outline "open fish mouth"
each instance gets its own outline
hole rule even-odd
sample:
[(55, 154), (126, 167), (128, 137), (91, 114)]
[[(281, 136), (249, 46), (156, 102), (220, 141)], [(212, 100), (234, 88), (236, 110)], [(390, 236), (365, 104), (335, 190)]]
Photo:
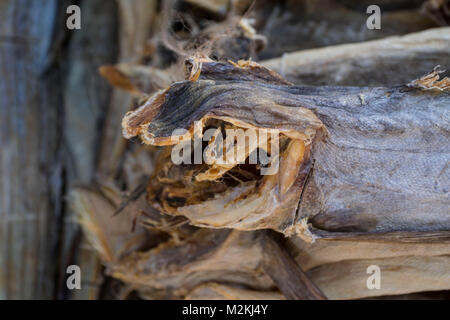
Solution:
[[(324, 132), (322, 122), (308, 109), (274, 100), (271, 95), (272, 85), (285, 85), (279, 76), (256, 64), (237, 65), (212, 62), (203, 63), (204, 75), (195, 81), (189, 80), (176, 83), (152, 96), (143, 106), (127, 114), (123, 120), (124, 136), (128, 138), (138, 136), (146, 144), (162, 147), (158, 157), (155, 171), (148, 184), (147, 191), (148, 201), (160, 211), (173, 215), (182, 215), (188, 218), (193, 225), (216, 228), (234, 228), (240, 230), (272, 229), (289, 234), (293, 233), (299, 199), (312, 166), (311, 147), (320, 132)], [(262, 85), (257, 94), (253, 89), (255, 74)], [(233, 77), (240, 77), (239, 73), (245, 74), (247, 81), (233, 81)]]

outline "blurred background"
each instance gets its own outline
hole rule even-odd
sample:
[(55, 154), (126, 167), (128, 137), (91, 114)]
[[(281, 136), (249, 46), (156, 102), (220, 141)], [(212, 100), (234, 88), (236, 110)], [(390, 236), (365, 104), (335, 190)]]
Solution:
[[(118, 298), (120, 282), (105, 275), (96, 253), (87, 242), (66, 201), (69, 190), (76, 186), (108, 181), (123, 189), (130, 178), (134, 158), (128, 156), (136, 151), (122, 138), (120, 125), (123, 115), (137, 104), (137, 99), (120, 88), (149, 94), (180, 78), (175, 68), (183, 59), (199, 50), (203, 50), (214, 59), (254, 59), (277, 71), (296, 84), (321, 85), (387, 86), (406, 83), (430, 71), (438, 63), (450, 65), (448, 50), (449, 39), (440, 39), (441, 33), (417, 34), (422, 31), (449, 25), (448, 1), (398, 0), (361, 1), (341, 0), (190, 0), (174, 1), (152, 0), (0, 0), (0, 295), (0, 299), (95, 299)], [(81, 290), (68, 290), (66, 284), (66, 267), (74, 263), (83, 269)], [(366, 24), (368, 16), (366, 8), (375, 3), (381, 8), (381, 29), (369, 29)], [(410, 38), (387, 41), (359, 47), (331, 47), (327, 52), (325, 47), (362, 42), (415, 33)], [(81, 29), (69, 29), (67, 7), (77, 5), (81, 10)], [(136, 80), (132, 89), (115, 76), (117, 69)], [(233, 33), (233, 41), (216, 35), (227, 32)], [(136, 65), (148, 66), (143, 74)], [(120, 87), (114, 90), (108, 81)]]

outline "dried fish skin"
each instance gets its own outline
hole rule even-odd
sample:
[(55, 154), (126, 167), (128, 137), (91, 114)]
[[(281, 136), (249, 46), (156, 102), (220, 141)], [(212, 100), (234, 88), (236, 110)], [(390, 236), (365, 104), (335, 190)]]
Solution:
[(305, 189), (299, 211), (299, 215), (312, 217), (311, 223), (318, 228), (331, 231), (352, 231), (375, 232), (404, 231), (429, 231), (450, 230), (449, 194), (450, 186), (450, 173), (448, 169), (450, 138), (450, 97), (448, 93), (437, 90), (410, 89), (403, 87), (392, 88), (354, 89), (354, 94), (329, 93), (330, 100), (325, 104), (321, 103), (313, 109), (316, 114), (324, 123), (329, 133), (329, 140), (315, 143), (312, 151), (315, 161), (314, 172)]

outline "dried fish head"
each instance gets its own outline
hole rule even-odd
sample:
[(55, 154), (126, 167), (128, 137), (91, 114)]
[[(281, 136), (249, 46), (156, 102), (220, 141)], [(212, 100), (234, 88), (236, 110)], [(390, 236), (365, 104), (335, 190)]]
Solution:
[[(155, 94), (141, 107), (125, 116), (123, 122), (124, 136), (128, 138), (139, 136), (144, 143), (164, 147), (160, 154), (157, 167), (148, 187), (148, 200), (160, 210), (169, 214), (187, 216), (193, 225), (217, 228), (227, 227), (242, 230), (252, 230), (270, 228), (289, 234), (296, 217), (296, 212), (302, 189), (312, 165), (310, 150), (314, 139), (321, 137), (324, 130), (323, 124), (310, 109), (304, 108), (286, 86), (287, 82), (275, 73), (253, 62), (226, 63), (210, 61), (195, 61), (190, 61), (193, 72), (189, 72), (189, 81), (176, 82), (168, 88)], [(279, 90), (280, 85), (286, 89), (285, 96), (273, 95), (274, 90)]]

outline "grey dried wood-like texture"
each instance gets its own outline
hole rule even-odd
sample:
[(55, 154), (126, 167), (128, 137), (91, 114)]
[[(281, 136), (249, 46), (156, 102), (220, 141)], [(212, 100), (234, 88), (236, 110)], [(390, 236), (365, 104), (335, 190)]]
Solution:
[(450, 138), (449, 134), (450, 98), (448, 92), (419, 90), (402, 87), (390, 89), (380, 88), (366, 89), (343, 87), (339, 89), (314, 89), (318, 95), (325, 94), (320, 98), (311, 97), (316, 93), (308, 93), (305, 101), (322, 121), (329, 132), (328, 138), (315, 144), (312, 151), (315, 162), (312, 176), (305, 188), (299, 207), (299, 216), (309, 216), (313, 225), (321, 229), (332, 231), (351, 231), (374, 232), (401, 231), (439, 231), (450, 230), (449, 196), (450, 180), (448, 167)]
[[(141, 62), (145, 45), (152, 31), (155, 27), (156, 9), (157, 4), (156, 0), (118, 0), (118, 19), (120, 20), (118, 63), (138, 64)], [(120, 168), (121, 161), (126, 147), (126, 141), (122, 138), (120, 130), (117, 130), (120, 126), (122, 116), (132, 107), (132, 97), (126, 93), (117, 89), (113, 89), (112, 96), (106, 114), (105, 123), (102, 133), (102, 139), (98, 157), (98, 170), (100, 175), (107, 176), (114, 176)]]
[[(75, 32), (70, 42), (67, 64), (69, 68), (65, 90), (66, 124), (66, 142), (71, 155), (67, 158), (70, 176), (67, 185), (67, 191), (75, 185), (91, 183), (95, 178), (109, 181), (115, 177), (120, 167), (126, 145), (119, 130), (121, 117), (132, 104), (132, 97), (117, 90), (113, 90), (98, 72), (99, 67), (117, 62), (136, 63), (140, 61), (145, 42), (150, 33), (154, 17), (156, 2), (147, 0), (125, 1), (86, 1), (81, 4), (84, 24), (81, 32)], [(81, 234), (69, 210), (65, 230), (65, 247), (60, 251), (68, 265), (75, 249), (75, 258), (84, 270), (83, 280), (85, 284), (83, 290), (72, 293), (71, 298), (91, 299), (96, 297), (103, 277), (97, 254)], [(61, 292), (60, 297), (67, 296), (68, 292)]]
[[(62, 129), (64, 138), (65, 186), (67, 191), (75, 185), (91, 183), (96, 176), (96, 172), (101, 136), (101, 129), (110, 99), (112, 90), (108, 84), (98, 73), (98, 68), (102, 65), (116, 62), (118, 48), (118, 36), (119, 22), (117, 16), (118, 8), (115, 1), (85, 0), (80, 3), (81, 13), (81, 30), (75, 30), (69, 31), (69, 41), (67, 45), (64, 65), (66, 71), (64, 81), (64, 120)], [(91, 299), (96, 298), (101, 280), (100, 272), (101, 268), (97, 254), (88, 244), (81, 232), (78, 224), (74, 219), (71, 211), (66, 209), (64, 213), (64, 223), (60, 231), (63, 235), (63, 241), (61, 245), (59, 270), (60, 274), (58, 298)], [(82, 290), (70, 291), (65, 290), (65, 267), (71, 264), (79, 264), (82, 270)]]
[(58, 240), (57, 223), (61, 208), (61, 159), (58, 150), (60, 143), (59, 127), (61, 99), (60, 73), (54, 71), (51, 64), (52, 38), (57, 18), (58, 1), (34, 1), (19, 0), (15, 1), (0, 1), (0, 154), (0, 299), (16, 299), (51, 298), (54, 292), (55, 258), (55, 251)]
[(268, 59), (280, 56), (287, 52), (329, 46), (339, 44), (373, 40), (391, 36), (405, 34), (440, 26), (420, 10), (423, 0), (396, 0), (376, 1), (382, 14), (381, 23), (381, 29), (368, 29), (365, 22), (369, 16), (366, 12), (367, 8), (375, 3), (369, 0), (360, 1), (330, 0), (304, 1), (286, 1), (282, 2), (270, 1), (256, 3), (256, 7), (249, 16), (257, 18), (255, 27), (259, 34), (266, 36), (269, 44), (259, 55), (259, 59)]
[(410, 34), (403, 36), (365, 42), (339, 45), (288, 53), (280, 57), (262, 62), (263, 65), (279, 73), (293, 83), (300, 85), (332, 85), (355, 86), (392, 86), (405, 84), (414, 79), (427, 73), (439, 64), (446, 67), (450, 66), (450, 27), (443, 27)]
[(96, 71), (100, 65), (114, 62), (117, 54), (117, 11), (114, 1), (81, 1), (82, 29), (70, 31), (66, 28), (66, 9), (71, 1), (0, 1), (0, 71), (2, 76), (1, 89), (1, 169), (0, 272), (0, 297), (24, 299), (40, 298), (44, 299), (69, 297), (65, 288), (66, 266), (76, 263), (82, 267), (83, 282), (82, 289), (72, 297), (85, 298), (95, 298), (97, 293), (100, 267), (96, 253), (83, 240), (79, 227), (74, 221), (64, 202), (65, 191), (74, 184), (91, 182), (94, 175), (99, 136), (99, 127), (108, 102), (111, 89)]

